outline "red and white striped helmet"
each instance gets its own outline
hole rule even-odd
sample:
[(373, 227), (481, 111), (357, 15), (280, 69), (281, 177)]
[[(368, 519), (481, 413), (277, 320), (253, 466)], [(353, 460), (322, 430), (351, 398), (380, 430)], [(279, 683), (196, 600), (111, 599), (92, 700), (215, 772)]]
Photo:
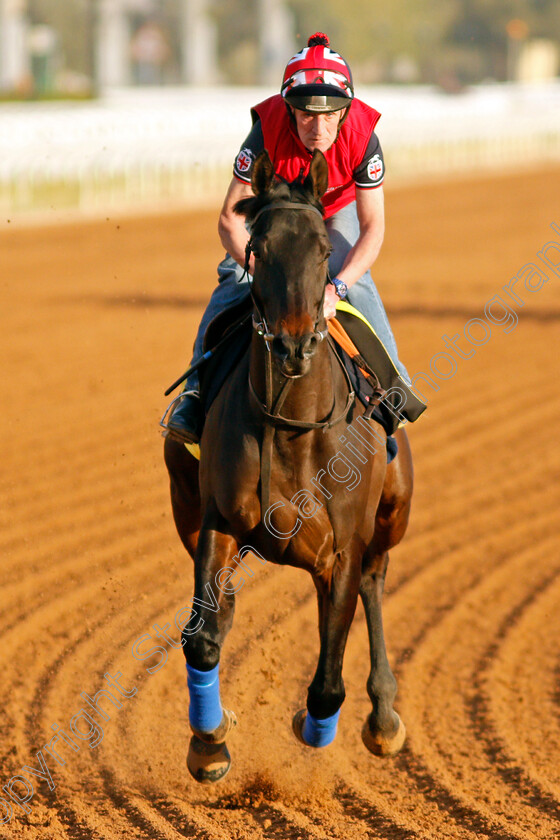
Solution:
[(281, 91), (285, 101), (297, 109), (315, 113), (326, 113), (346, 108), (350, 105), (354, 95), (351, 71), (346, 61), (329, 47), (329, 39), (324, 33), (316, 33), (308, 40), (308, 46), (293, 56), (286, 66)]

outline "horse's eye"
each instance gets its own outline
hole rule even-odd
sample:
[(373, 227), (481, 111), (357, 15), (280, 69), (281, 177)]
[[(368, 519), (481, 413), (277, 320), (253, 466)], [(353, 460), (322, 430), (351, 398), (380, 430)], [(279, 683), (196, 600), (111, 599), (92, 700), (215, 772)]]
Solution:
[(256, 242), (256, 241), (252, 243), (251, 250), (256, 260), (262, 260), (264, 251), (262, 242)]

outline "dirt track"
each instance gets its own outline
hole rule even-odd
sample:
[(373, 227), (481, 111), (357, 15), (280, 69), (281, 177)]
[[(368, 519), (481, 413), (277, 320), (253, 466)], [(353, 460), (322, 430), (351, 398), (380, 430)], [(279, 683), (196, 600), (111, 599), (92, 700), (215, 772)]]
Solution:
[[(416, 467), (415, 505), (409, 534), (392, 555), (385, 608), (388, 647), (399, 681), (398, 709), (408, 728), (407, 746), (396, 760), (379, 761), (366, 752), (359, 733), (367, 712), (367, 637), (361, 606), (351, 631), (344, 668), (347, 696), (335, 745), (317, 753), (299, 746), (290, 732), (291, 715), (303, 703), (317, 653), (315, 602), (310, 579), (295, 570), (266, 566), (242, 591), (223, 659), (222, 695), (241, 721), (229, 744), (235, 763), (227, 780), (211, 791), (195, 785), (186, 774), (186, 691), (182, 653), (171, 649), (167, 663), (152, 676), (131, 654), (131, 645), (157, 623), (164, 626), (191, 597), (193, 572), (173, 527), (157, 422), (165, 403), (161, 391), (184, 368), (196, 323), (213, 284), (220, 251), (213, 212), (145, 220), (106, 221), (73, 227), (18, 230), (6, 223), (0, 236), (1, 264), (3, 439), (0, 685), (2, 786), (25, 765), (37, 766), (36, 752), (85, 705), (80, 695), (104, 688), (103, 674), (122, 672), (121, 683), (138, 691), (119, 711), (106, 702), (110, 721), (100, 721), (105, 737), (95, 749), (60, 747), (65, 767), (46, 755), (56, 789), (38, 781), (28, 816), (18, 806), (0, 836), (46, 840), (217, 838), (456, 840), (550, 840), (560, 836), (560, 610), (558, 329), (560, 317), (560, 276), (532, 294), (519, 284), (518, 324), (509, 334), (500, 326), (429, 400), (429, 412), (410, 432)], [(433, 355), (446, 349), (440, 336), (461, 332), (469, 319), (483, 317), (485, 303), (555, 235), (548, 224), (560, 221), (557, 170), (388, 192), (388, 233), (376, 275), (410, 373), (426, 369)]]

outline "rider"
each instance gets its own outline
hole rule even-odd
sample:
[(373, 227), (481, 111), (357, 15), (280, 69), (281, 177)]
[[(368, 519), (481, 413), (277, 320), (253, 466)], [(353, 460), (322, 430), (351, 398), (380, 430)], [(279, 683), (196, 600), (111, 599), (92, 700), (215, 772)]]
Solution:
[[(330, 284), (325, 288), (324, 315), (328, 319), (334, 316), (337, 300), (345, 299), (359, 310), (373, 326), (401, 374), (410, 383), (409, 375), (398, 359), (396, 344), (382, 303), (369, 270), (378, 255), (384, 237), (383, 154), (374, 129), (381, 114), (355, 97), (350, 68), (342, 57), (330, 49), (328, 36), (317, 32), (309, 40), (307, 46), (292, 57), (286, 67), (280, 94), (274, 95), (252, 109), (253, 126), (236, 159), (233, 174), (219, 218), (219, 236), (228, 254), (218, 268), (219, 284), (213, 293), (198, 330), (191, 365), (201, 357), (204, 333), (211, 320), (220, 312), (249, 294), (249, 278), (244, 274), (245, 252), (249, 237), (244, 218), (233, 212), (236, 201), (253, 195), (250, 172), (256, 158), (266, 147), (278, 176), (291, 181), (307, 173), (313, 152), (317, 148), (325, 154), (329, 171), (329, 187), (323, 198), (325, 223), (333, 248), (329, 261)], [(183, 394), (168, 423), (168, 436), (183, 442), (198, 443), (202, 431), (203, 415), (198, 389), (198, 375), (196, 371), (188, 378)], [(248, 272), (255, 268), (252, 254)]]

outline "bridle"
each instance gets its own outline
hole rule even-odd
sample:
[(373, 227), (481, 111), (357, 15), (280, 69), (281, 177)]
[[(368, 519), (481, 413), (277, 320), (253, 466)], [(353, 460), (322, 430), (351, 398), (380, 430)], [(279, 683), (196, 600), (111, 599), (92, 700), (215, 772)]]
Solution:
[[(344, 412), (335, 418), (317, 422), (301, 421), (282, 417), (279, 413), (288, 393), (290, 383), (299, 376), (292, 376), (282, 373), (285, 380), (273, 407), (272, 402), (272, 367), (270, 358), (271, 350), (271, 345), (277, 336), (270, 331), (265, 317), (254, 294), (252, 279), (249, 284), (252, 301), (260, 319), (258, 320), (252, 315), (252, 325), (257, 334), (264, 340), (267, 352), (266, 357), (266, 367), (267, 371), (266, 382), (266, 405), (263, 406), (256, 393), (252, 382), (249, 376), (250, 390), (267, 420), (274, 425), (282, 425), (305, 429), (321, 428), (325, 429), (335, 425), (345, 416), (352, 404), (355, 396), (345, 367), (341, 364), (349, 386), (349, 397)], [(251, 220), (250, 228), (251, 234), (246, 247), (244, 272), (249, 277), (249, 262), (253, 247), (252, 231), (257, 220), (266, 212), (278, 209), (306, 210), (315, 213), (323, 222), (323, 215), (315, 206), (302, 202), (279, 200), (263, 205)], [(319, 314), (312, 335), (320, 342), (326, 339), (330, 341), (328, 329), (318, 330)], [(334, 402), (328, 417), (330, 418), (334, 409)], [(338, 360), (338, 354), (334, 353)]]
[[(275, 430), (278, 426), (303, 430), (320, 429), (324, 431), (336, 425), (346, 417), (353, 404), (355, 396), (349, 376), (334, 346), (327, 329), (318, 330), (319, 314), (315, 323), (312, 335), (320, 342), (327, 339), (344, 374), (348, 387), (348, 394), (345, 407), (337, 416), (333, 417), (337, 397), (333, 395), (333, 403), (326, 419), (322, 421), (304, 421), (285, 417), (280, 413), (295, 378), (283, 373), (284, 381), (276, 397), (273, 402), (273, 382), (271, 352), (271, 344), (277, 336), (270, 331), (265, 317), (254, 295), (251, 279), (249, 283), (252, 300), (258, 315), (258, 320), (253, 313), (252, 322), (253, 328), (263, 340), (266, 348), (265, 361), (266, 401), (264, 406), (256, 392), (249, 373), (249, 391), (255, 405), (265, 420), (261, 459), (261, 505), (263, 514), (268, 509), (270, 497), (270, 484), (273, 442)], [(244, 273), (249, 277), (249, 262), (253, 247), (252, 230), (257, 220), (262, 214), (278, 209), (304, 210), (313, 212), (323, 220), (322, 214), (315, 206), (302, 202), (279, 200), (264, 205), (251, 220), (250, 230), (251, 234), (246, 248)]]
[[(314, 206), (306, 203), (278, 200), (265, 205), (260, 209), (251, 221), (251, 229), (253, 228), (257, 220), (266, 212), (278, 209), (290, 209), (311, 211), (317, 215), (323, 220), (323, 214)], [(252, 300), (260, 320), (257, 320), (253, 313), (252, 324), (258, 335), (262, 337), (265, 342), (266, 349), (270, 353), (272, 343), (277, 336), (270, 332), (266, 319), (259, 306), (254, 294), (251, 280), (249, 284), (251, 293)], [(253, 251), (253, 240), (251, 235), (247, 244), (245, 254), (245, 262), (244, 271), (246, 276), (250, 278), (249, 269), (249, 263), (251, 254)], [(322, 330), (317, 329), (319, 317), (318, 316), (314, 326), (313, 336), (320, 342), (324, 340), (328, 334), (328, 329)]]

